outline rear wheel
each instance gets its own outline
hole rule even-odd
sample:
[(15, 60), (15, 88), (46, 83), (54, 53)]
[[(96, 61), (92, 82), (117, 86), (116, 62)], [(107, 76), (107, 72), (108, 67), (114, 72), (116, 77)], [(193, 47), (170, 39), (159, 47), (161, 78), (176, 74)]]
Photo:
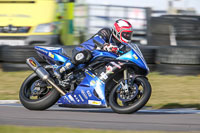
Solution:
[(133, 80), (135, 81), (129, 81), (129, 83), (128, 92), (123, 89), (124, 85), (124, 81), (125, 80), (121, 79), (118, 84), (115, 85), (109, 96), (109, 103), (113, 111), (117, 113), (126, 114), (133, 113), (137, 111), (143, 107), (148, 101), (151, 95), (151, 86), (147, 79), (144, 77), (138, 77)]
[(50, 107), (57, 102), (60, 96), (59, 92), (50, 85), (40, 79), (37, 75), (38, 74), (33, 73), (25, 80), (21, 87), (19, 95), (20, 100), (24, 107), (31, 110), (44, 110)]

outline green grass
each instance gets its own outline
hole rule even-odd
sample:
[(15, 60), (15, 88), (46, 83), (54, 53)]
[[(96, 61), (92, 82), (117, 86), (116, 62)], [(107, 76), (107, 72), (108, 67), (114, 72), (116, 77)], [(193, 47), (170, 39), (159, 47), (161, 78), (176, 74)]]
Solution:
[[(168, 132), (162, 131), (128, 131), (120, 130), (122, 131), (118, 130), (119, 131), (113, 130), (105, 130), (89, 129), (79, 129), (71, 128), (55, 127), (31, 127), (15, 126), (0, 126), (0, 133), (168, 133)], [(187, 133), (185, 132), (170, 132), (171, 133)], [(192, 132), (186, 132), (189, 133), (196, 133), (198, 132), (194, 132), (190, 131)]]
[(2, 72), (0, 69), (0, 100), (8, 100), (19, 99), (19, 90), (21, 86), (21, 85), (27, 76), (31, 74), (32, 73), (31, 71), (17, 72)]
[(192, 107), (200, 109), (200, 76), (184, 76), (164, 75), (160, 75), (157, 73), (151, 73), (148, 77), (150, 82), (152, 86), (152, 95), (148, 103), (148, 105), (152, 106), (155, 108), (168, 108), (187, 107)]
[[(150, 82), (152, 86), (152, 95), (147, 105), (147, 106), (151, 106), (154, 108), (168, 108), (187, 107), (192, 107), (200, 109), (200, 76), (183, 76), (163, 75), (159, 75), (159, 73), (150, 73), (148, 76)], [(18, 95), (21, 84), (22, 84), (26, 77), (32, 73), (32, 71), (16, 72), (4, 72), (0, 71), (0, 100), (2, 100), (19, 99)]]

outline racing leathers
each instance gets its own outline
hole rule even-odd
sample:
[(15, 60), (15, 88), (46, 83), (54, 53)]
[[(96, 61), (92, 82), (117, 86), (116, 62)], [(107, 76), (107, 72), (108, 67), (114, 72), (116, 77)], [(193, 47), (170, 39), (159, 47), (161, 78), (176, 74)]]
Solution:
[(86, 63), (92, 58), (91, 51), (96, 49), (100, 50), (104, 50), (118, 54), (117, 53), (120, 51), (118, 50), (123, 51), (125, 50), (125, 45), (122, 45), (114, 36), (113, 38), (112, 32), (110, 28), (104, 28), (99, 31), (93, 36), (89, 39), (78, 46), (74, 49), (73, 49), (71, 62), (70, 60), (66, 62), (62, 65), (57, 68), (54, 73), (57, 78), (61, 78), (61, 76), (60, 74), (67, 70), (71, 69), (72, 68), (76, 65), (80, 64), (84, 64)]

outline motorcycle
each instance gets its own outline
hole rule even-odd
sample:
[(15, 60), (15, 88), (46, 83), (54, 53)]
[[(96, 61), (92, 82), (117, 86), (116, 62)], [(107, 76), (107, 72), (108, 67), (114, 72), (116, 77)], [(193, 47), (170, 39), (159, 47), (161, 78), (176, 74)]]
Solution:
[(70, 61), (70, 58), (62, 47), (54, 47), (36, 46), (34, 47), (37, 52), (41, 58), (45, 60), (49, 65), (42, 66), (37, 60), (32, 57), (28, 58), (26, 62), (30, 68), (35, 72), (26, 78), (22, 85), (20, 89), (19, 97), (21, 102), (24, 107), (30, 110), (44, 110), (50, 107), (56, 103), (61, 107), (67, 107), (88, 108), (92, 107), (97, 108), (106, 108), (110, 106), (113, 111), (117, 113), (124, 114), (133, 113), (137, 111), (143, 107), (148, 101), (151, 95), (151, 86), (146, 76), (149, 72), (149, 69), (141, 52), (137, 45), (132, 43), (128, 44), (124, 43), (128, 49), (127, 51), (119, 55), (107, 51), (99, 50), (95, 50), (91, 51), (92, 55), (92, 59), (88, 63), (84, 64), (80, 64), (69, 70), (65, 71), (62, 75), (61, 79), (56, 78), (54, 74), (54, 70), (59, 66), (66, 62)]

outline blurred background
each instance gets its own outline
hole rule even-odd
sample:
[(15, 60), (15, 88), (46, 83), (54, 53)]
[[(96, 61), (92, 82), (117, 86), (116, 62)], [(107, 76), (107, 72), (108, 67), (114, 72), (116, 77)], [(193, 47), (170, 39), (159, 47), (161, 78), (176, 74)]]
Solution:
[(28, 68), (24, 62), (27, 57), (34, 56), (43, 64), (43, 61), (36, 54), (33, 48), (36, 45), (43, 45), (52, 46), (61, 45), (68, 53), (70, 55), (73, 48), (88, 39), (103, 27), (112, 27), (115, 20), (122, 18), (128, 20), (133, 26), (134, 30), (132, 38), (132, 42), (138, 44), (152, 72), (153, 71), (157, 71), (163, 74), (190, 75), (198, 75), (200, 72), (200, 35), (200, 1), (196, 0), (128, 0), (124, 1), (120, 0), (61, 0), (0, 0), (0, 63), (3, 71), (10, 71), (27, 70)]
[(31, 57), (35, 57), (41, 64), (45, 63), (36, 53), (33, 47), (36, 45), (55, 46), (59, 46), (64, 48), (69, 56), (71, 56), (73, 48), (88, 39), (103, 27), (112, 27), (116, 19), (126, 19), (133, 25), (134, 31), (132, 37), (132, 43), (138, 44), (151, 71), (148, 77), (153, 89), (153, 93), (148, 105), (155, 108), (182, 107), (194, 107), (200, 109), (199, 85), (200, 65), (200, 0), (0, 0), (0, 89), (0, 100), (18, 99), (19, 88), (24, 80), (31, 72), (26, 70), (30, 70), (25, 63), (26, 58)]

